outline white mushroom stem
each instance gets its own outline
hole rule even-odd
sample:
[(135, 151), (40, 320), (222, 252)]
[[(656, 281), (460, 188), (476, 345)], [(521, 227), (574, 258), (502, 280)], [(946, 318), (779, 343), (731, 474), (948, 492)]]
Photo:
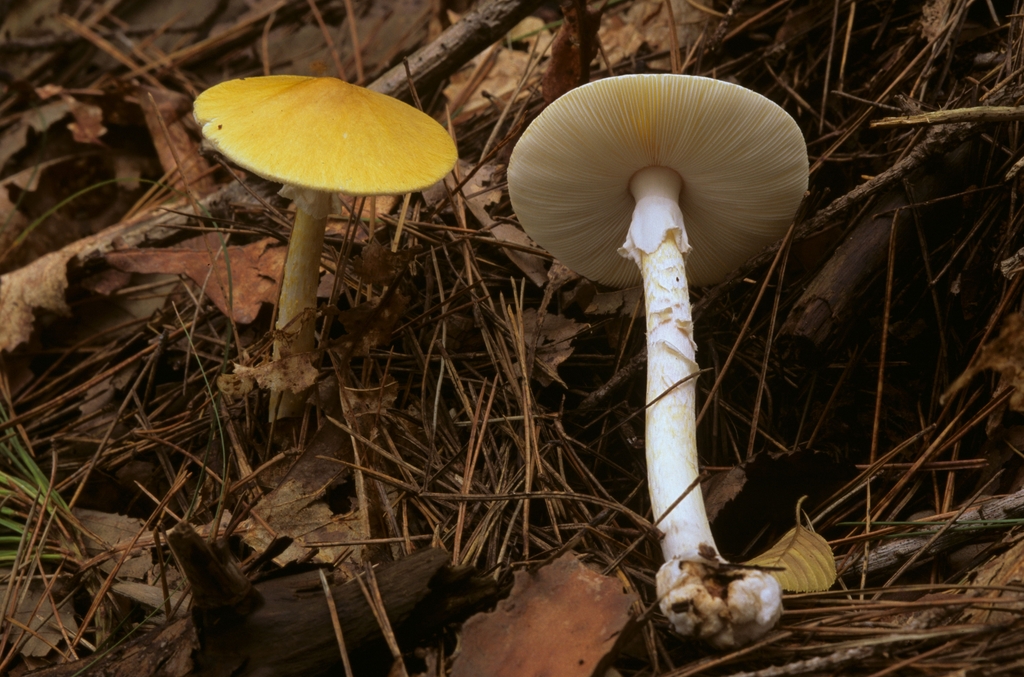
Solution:
[(634, 175), (629, 186), (636, 202), (629, 234), (620, 252), (636, 261), (643, 275), (647, 320), (648, 381), (645, 443), (653, 514), (665, 536), (662, 545), (665, 563), (657, 574), (657, 588), (662, 610), (679, 634), (703, 639), (719, 649), (737, 646), (756, 640), (774, 626), (781, 613), (781, 588), (773, 576), (760, 570), (729, 565), (719, 554), (711, 533), (699, 484), (675, 508), (671, 507), (698, 478), (695, 412), (695, 347), (684, 261), (690, 249), (678, 200), (683, 181), (675, 171), (660, 167), (648, 167)]
[[(316, 293), (319, 282), (320, 259), (322, 251), (327, 217), (330, 210), (332, 194), (320, 191), (303, 190), (287, 187), (281, 191), (284, 196), (293, 198), (296, 203), (296, 217), (287, 253), (278, 305), (276, 329), (286, 335), (274, 341), (274, 360), (294, 355), (312, 352), (315, 346), (315, 321)], [(270, 420), (302, 415), (307, 394), (285, 391), (271, 391), (270, 408)]]

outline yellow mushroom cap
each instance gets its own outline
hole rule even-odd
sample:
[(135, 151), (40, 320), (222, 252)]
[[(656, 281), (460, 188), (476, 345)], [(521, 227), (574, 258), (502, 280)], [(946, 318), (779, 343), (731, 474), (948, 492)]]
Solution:
[(225, 81), (203, 92), (195, 101), (194, 113), (205, 137), (222, 153), (238, 165), (265, 178), (301, 188), (354, 195), (400, 194), (428, 188), (442, 178), (457, 161), (457, 150), (445, 129), (428, 115), (396, 99), (333, 78), (278, 75)]

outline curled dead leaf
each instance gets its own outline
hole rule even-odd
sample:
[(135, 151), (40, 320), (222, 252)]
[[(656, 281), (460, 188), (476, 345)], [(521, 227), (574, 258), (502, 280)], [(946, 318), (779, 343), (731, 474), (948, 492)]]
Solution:
[(556, 369), (571, 356), (574, 349), (572, 339), (589, 328), (589, 324), (582, 324), (560, 315), (545, 314), (538, 324), (538, 312), (534, 309), (525, 309), (523, 313), (524, 339), (528, 348), (535, 345), (535, 358), (534, 377), (545, 386), (555, 381), (565, 386)]
[(199, 144), (189, 132), (188, 126), (193, 123), (192, 114), (192, 97), (160, 87), (138, 85), (136, 95), (164, 172), (173, 173), (175, 185), (181, 191), (185, 185), (178, 174), (179, 170), (184, 174), (190, 188), (201, 196), (214, 188), (214, 179), (209, 173), (209, 164), (199, 153)]
[(46, 255), (30, 265), (0, 277), (0, 350), (10, 351), (29, 340), (34, 326), (34, 314), (36, 310), (44, 310), (67, 316), (70, 312), (65, 299), (68, 282), (66, 274), (68, 261), (76, 254), (70, 247)]
[(350, 345), (353, 355), (367, 355), (371, 349), (386, 342), (390, 339), (393, 330), (405, 312), (409, 299), (396, 291), (353, 308), (339, 313), (338, 318), (349, 334), (338, 341), (342, 345)]
[(745, 563), (750, 566), (770, 567), (776, 569), (770, 572), (777, 579), (784, 590), (791, 592), (811, 592), (827, 590), (834, 584), (837, 576), (834, 558), (831, 548), (826, 540), (810, 528), (802, 525), (800, 506), (806, 496), (797, 502), (797, 521), (795, 526), (780, 538), (778, 542), (767, 551)]
[(392, 407), (398, 395), (398, 381), (391, 380), (376, 388), (356, 388), (344, 387), (339, 391), (344, 410), (348, 418), (358, 417), (369, 414), (378, 415), (382, 410)]
[(636, 596), (624, 591), (621, 581), (589, 570), (578, 561), (573, 553), (566, 554), (535, 572), (517, 571), (512, 592), (494, 611), (473, 616), (463, 626), (463, 648), (452, 669), (453, 677), (548, 675), (567, 677), (603, 675), (635, 621), (630, 611)]
[(564, 20), (551, 46), (551, 57), (546, 71), (542, 79), (542, 92), (545, 103), (549, 104), (572, 89), (588, 82), (590, 77), (590, 63), (596, 57), (598, 49), (596, 39), (603, 9), (591, 10), (582, 2), (563, 3), (562, 9)]
[(104, 145), (99, 138), (106, 134), (107, 129), (103, 124), (103, 112), (100, 107), (79, 101), (66, 95), (64, 97), (74, 118), (73, 122), (68, 123), (67, 127), (72, 133), (74, 140), (80, 143), (99, 145)]
[(47, 130), (50, 126), (68, 115), (70, 111), (68, 104), (62, 100), (58, 100), (26, 111), (21, 115), (21, 119), (16, 122), (0, 136), (0, 168), (13, 156), (24, 149), (30, 130), (39, 133)]
[(443, 93), (451, 104), (454, 118), (464, 119), (473, 113), (482, 111), (493, 105), (492, 101), (503, 102), (514, 93), (530, 62), (530, 55), (522, 51), (497, 46), (480, 54), (469, 62), (464, 68), (453, 75)]
[(642, 319), (643, 315), (643, 291), (640, 286), (595, 294), (585, 307), (584, 312), (589, 315), (608, 315), (617, 314), (628, 317), (638, 313)]
[(233, 399), (240, 399), (252, 391), (254, 384), (253, 379), (237, 373), (233, 374), (223, 374), (217, 377), (216, 381), (218, 389), (221, 393)]
[[(509, 243), (516, 247), (502, 247), (503, 253), (539, 287), (544, 287), (547, 281), (547, 262), (545, 258), (528, 253), (523, 248), (541, 250), (536, 244), (524, 231), (509, 223), (494, 221), (487, 210), (490, 206), (499, 202), (501, 197), (503, 184), (498, 179), (497, 165), (490, 163), (477, 168), (465, 161), (459, 160), (460, 176), (469, 176), (462, 188), (462, 192), (466, 197), (466, 205), (484, 230), (500, 242)], [(453, 186), (452, 178), (445, 179)]]
[(405, 268), (415, 255), (415, 251), (407, 250), (392, 252), (373, 239), (364, 247), (361, 255), (354, 258), (352, 262), (353, 271), (363, 283), (380, 285), (392, 283), (399, 273)]
[(1016, 389), (1009, 399), (1009, 407), (1015, 411), (1024, 411), (1024, 314), (1011, 314), (1006, 317), (998, 337), (986, 344), (981, 350), (978, 359), (957, 378), (942, 397), (942, 402), (967, 385), (977, 373), (983, 370), (990, 369), (1000, 372), (1005, 386), (1011, 386)]
[[(271, 361), (255, 367), (251, 367), (235, 364), (233, 376), (237, 376), (240, 381), (249, 380), (250, 385), (254, 381), (262, 388), (278, 392), (286, 390), (296, 393), (303, 393), (313, 386), (318, 374), (317, 370), (312, 366), (308, 354), (298, 354)], [(232, 384), (228, 382), (228, 387), (234, 387), (240, 390), (246, 387), (243, 383)]]
[[(973, 583), (979, 591), (985, 590), (985, 597), (996, 598), (999, 602), (992, 601), (985, 603), (980, 600), (964, 613), (963, 620), (968, 623), (996, 625), (1013, 622), (1016, 618), (1018, 609), (1024, 596), (1020, 591), (1019, 584), (1024, 578), (1024, 540), (1020, 540), (1008, 550), (988, 560), (975, 571)], [(1007, 598), (1017, 600), (1012, 604), (1005, 604)]]
[(226, 315), (230, 315), (237, 323), (248, 324), (255, 320), (262, 303), (275, 303), (278, 293), (278, 284), (287, 248), (274, 246), (274, 240), (267, 238), (242, 246), (224, 246), (217, 235), (210, 234), (188, 240), (175, 247), (158, 249), (130, 249), (108, 253), (105, 260), (112, 266), (124, 272), (184, 274), (203, 289), (212, 302)]

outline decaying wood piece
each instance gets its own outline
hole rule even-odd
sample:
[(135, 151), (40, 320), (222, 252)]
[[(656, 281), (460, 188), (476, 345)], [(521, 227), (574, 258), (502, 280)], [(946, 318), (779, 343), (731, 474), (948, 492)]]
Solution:
[(182, 571), (192, 589), (193, 604), (200, 609), (215, 609), (225, 607), (237, 607), (252, 595), (252, 586), (222, 541), (212, 544), (197, 533), (188, 522), (181, 522), (167, 534), (168, 542)]
[(578, 406), (579, 410), (593, 409), (603, 404), (608, 400), (616, 389), (627, 382), (646, 367), (646, 345), (638, 352), (604, 384), (589, 394)]
[[(915, 205), (955, 192), (966, 180), (971, 144), (965, 145), (934, 163), (922, 167), (907, 179), (912, 196), (901, 186), (886, 193), (853, 227), (847, 236), (802, 293), (780, 329), (780, 336), (795, 349), (812, 348), (815, 353), (826, 353), (829, 345), (842, 337), (860, 307), (858, 301), (862, 299), (872, 280), (885, 269), (891, 229), (896, 226), (897, 253), (916, 241), (913, 210)], [(925, 208), (918, 215), (924, 218), (936, 208)]]
[[(317, 571), (302, 574), (270, 580), (256, 586), (261, 601), (252, 612), (240, 617), (230, 610), (197, 615), (197, 629), (204, 648), (198, 656), (196, 674), (209, 676), (274, 675), (283, 677), (316, 674), (341, 661), (329, 610)], [(413, 610), (430, 592), (430, 582), (447, 562), (447, 554), (440, 550), (430, 549), (421, 551), (391, 567), (383, 568), (376, 576), (385, 605), (387, 616), (393, 627), (399, 627), (408, 619)], [(353, 580), (332, 589), (346, 646), (350, 654), (381, 636), (377, 621), (359, 583)]]
[[(430, 91), (484, 49), (500, 39), (520, 21), (529, 15), (541, 4), (540, 0), (491, 0), (465, 16), (446, 30), (432, 42), (414, 53), (408, 59), (409, 70), (417, 90), (423, 92)], [(398, 64), (380, 77), (368, 87), (373, 90), (408, 101), (411, 97), (408, 85), (408, 77), (404, 64)]]
[[(90, 658), (32, 673), (36, 677), (68, 677), (85, 668), (88, 674), (124, 677), (218, 677), (256, 675), (263, 677), (298, 677), (320, 674), (340, 664), (341, 660), (329, 610), (317, 570), (257, 582), (241, 606), (195, 610), (192, 616), (145, 635), (100, 659)], [(410, 641), (438, 630), (442, 625), (467, 617), (496, 592), (494, 579), (478, 577), (470, 567), (448, 568), (448, 554), (438, 549), (424, 549), (378, 570), (375, 576), (389, 621), (400, 641)], [(358, 580), (332, 584), (332, 591), (347, 650), (355, 663), (383, 642), (380, 627)]]
[(870, 128), (881, 128), (905, 126), (932, 125), (966, 122), (1012, 122), (1024, 120), (1024, 106), (980, 106), (974, 107), (946, 110), (940, 110), (914, 115), (891, 117), (884, 118), (870, 122)]
[[(889, 540), (871, 551), (868, 559), (867, 576), (887, 575), (895, 571), (912, 557), (917, 557), (914, 567), (930, 562), (932, 558), (976, 537), (972, 530), (955, 528), (957, 524), (964, 525), (971, 522), (1016, 519), (1024, 517), (1024, 490), (1009, 495), (991, 499), (964, 511), (954, 524), (930, 544), (933, 534), (926, 534)], [(850, 582), (859, 581), (862, 571), (862, 555), (857, 554), (848, 560), (842, 577)], [(942, 527), (944, 523), (935, 521), (935, 529)], [(922, 554), (918, 552), (926, 548)]]

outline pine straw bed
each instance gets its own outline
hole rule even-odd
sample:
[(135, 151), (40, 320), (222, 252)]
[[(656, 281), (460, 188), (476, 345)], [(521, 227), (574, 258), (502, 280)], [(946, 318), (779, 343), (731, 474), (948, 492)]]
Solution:
[[(972, 3), (955, 0), (924, 5), (840, 0), (711, 6), (700, 48), (679, 56), (682, 71), (733, 80), (781, 103), (803, 127), (812, 160), (811, 193), (790, 239), (759, 255), (726, 282), (694, 293), (698, 357), (708, 370), (698, 382), (705, 413), (699, 431), (706, 495), (719, 545), (727, 556), (750, 556), (771, 544), (792, 525), (796, 500), (833, 545), (841, 581), (828, 593), (789, 595), (779, 628), (753, 647), (719, 656), (680, 641), (658, 613), (647, 614), (640, 636), (615, 663), (621, 674), (1017, 675), (1024, 670), (1016, 520), (1024, 516), (1021, 418), (1012, 391), (1020, 300), (1017, 119), (986, 121), (974, 113), (942, 126), (869, 127), (869, 121), (885, 116), (992, 104), (1011, 106), (1024, 94), (1020, 3)], [(267, 398), (259, 389), (231, 398), (219, 393), (216, 380), (232, 363), (254, 366), (267, 357), (271, 319), (267, 307), (248, 325), (233, 323), (185, 276), (168, 292), (153, 314), (102, 333), (69, 338), (68, 325), (93, 312), (96, 303), (74, 280), (104, 271), (102, 255), (84, 262), (73, 279), (74, 317), (40, 326), (37, 341), (4, 358), (5, 473), (45, 488), (51, 478), (64, 502), (134, 516), (147, 522), (140, 535), (152, 548), (154, 526), (170, 527), (183, 514), (206, 525), (223, 513), (238, 535), (263, 519), (251, 513), (301, 451), (328, 427), (356, 434), (323, 498), (358, 546), (306, 547), (303, 558), (382, 563), (433, 542), (507, 584), (512, 571), (571, 550), (618, 577), (649, 607), (661, 551), (649, 522), (643, 461), (643, 321), (637, 321), (636, 294), (617, 296), (563, 272), (530, 280), (546, 259), (509, 257), (525, 253), (490, 231), (516, 222), (503, 185), (503, 165), (522, 125), (542, 108), (537, 80), (541, 67), (504, 114), (504, 101), (454, 118), (463, 172), (478, 170), (451, 198), (415, 196), (394, 259), (368, 245), (371, 235), (386, 248), (397, 227), (395, 211), (364, 222), (337, 220), (324, 252), (324, 266), (339, 282), (321, 299), (325, 329), (316, 404), (302, 423), (267, 424)], [(27, 590), (29, 578), (51, 585), (52, 598), (74, 600), (79, 653), (130, 632), (145, 616), (138, 605), (103, 593), (117, 579), (89, 556), (73, 519), (44, 519), (30, 489), (7, 493), (5, 516), (30, 526), (10, 550), (17, 574), (4, 573), (8, 591)], [(233, 245), (284, 237), (287, 205), (273, 196), (272, 187), (247, 179), (247, 191), (224, 169), (214, 175), (225, 191), (203, 202), (213, 218), (193, 218), (188, 203), (172, 230), (220, 228)], [(234, 77), (259, 72), (259, 26), (241, 47), (212, 44), (206, 54)], [(216, 81), (208, 65), (156, 70), (162, 86), (187, 91)], [(666, 52), (645, 47), (612, 66), (616, 74), (671, 68)], [(32, 84), (91, 85), (97, 73), (61, 69), (52, 62)], [(14, 623), (5, 624), (1, 670), (27, 664), (17, 657), (28, 638)], [(949, 387), (971, 364), (1005, 369), (984, 371), (951, 392)], [(282, 21), (312, 21), (304, 3), (288, 3)], [(443, 116), (443, 100), (434, 91), (419, 92), (429, 111)], [(156, 292), (137, 284), (121, 294), (137, 302)], [(112, 88), (125, 69), (108, 64), (103, 86)], [(606, 11), (621, 18), (638, 3), (621, 2)], [(457, 628), (448, 629), (434, 640), (450, 650)], [(342, 3), (320, 3), (336, 26)], [(234, 539), (240, 558), (254, 554), (251, 542)], [(1003, 332), (1008, 349), (981, 350)], [(5, 115), (25, 104), (6, 98)], [(23, 461), (30, 455), (41, 470), (34, 475)]]

